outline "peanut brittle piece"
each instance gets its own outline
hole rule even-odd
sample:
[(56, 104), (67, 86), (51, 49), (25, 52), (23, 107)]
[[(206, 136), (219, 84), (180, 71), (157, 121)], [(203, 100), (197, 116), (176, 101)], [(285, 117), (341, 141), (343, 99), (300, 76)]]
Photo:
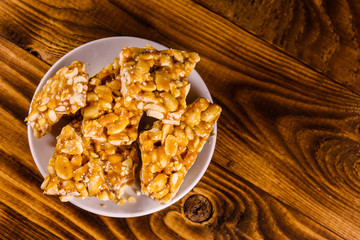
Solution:
[(85, 106), (88, 80), (88, 76), (86, 72), (84, 63), (75, 61), (68, 66), (61, 68), (54, 76), (49, 79), (41, 91), (37, 92), (33, 99), (31, 106), (31, 110), (28, 117), (25, 119), (31, 126), (34, 130), (34, 135), (39, 138), (51, 131), (53, 125), (58, 122), (63, 115), (74, 114), (81, 108)]
[(75, 120), (63, 128), (60, 135), (57, 138), (57, 143), (54, 154), (50, 160), (48, 166), (49, 175), (46, 176), (41, 187), (45, 194), (54, 195), (60, 195), (61, 201), (68, 201), (75, 197), (82, 198), (95, 196), (101, 200), (111, 200), (116, 202), (120, 201), (121, 196), (126, 186), (132, 185), (135, 178), (135, 169), (139, 162), (135, 145), (124, 147), (118, 147), (106, 142), (98, 142), (82, 136), (80, 132), (80, 122)]
[(95, 76), (91, 77), (89, 87), (89, 92), (93, 92), (95, 87), (99, 85), (106, 85), (111, 89), (113, 94), (116, 96), (121, 96), (121, 86), (120, 71), (119, 58), (115, 58), (113, 62), (114, 63), (109, 64), (100, 70)]
[(189, 52), (171, 49), (159, 51), (147, 45), (145, 48), (125, 47), (120, 54), (120, 59), (122, 86), (121, 92), (127, 101), (135, 99), (140, 102), (139, 107), (145, 111), (147, 115), (159, 119), (168, 124), (179, 124), (180, 118), (186, 107), (186, 97), (190, 89), (190, 85), (187, 79), (196, 64), (200, 59), (198, 54), (193, 52)]
[(143, 111), (137, 107), (137, 101), (124, 101), (124, 98), (119, 96), (121, 88), (121, 81), (118, 76), (120, 72), (118, 62), (115, 58), (114, 63), (109, 65), (103, 69), (96, 75), (90, 79), (89, 87), (89, 91), (87, 95), (87, 106), (82, 111), (83, 118), (82, 127), (82, 132), (85, 137), (89, 137), (93, 140), (103, 142), (107, 141), (112, 144), (117, 146), (130, 144), (136, 140), (138, 135), (137, 133), (138, 127)]
[(181, 185), (188, 170), (194, 163), (199, 152), (200, 152), (211, 132), (215, 123), (221, 114), (221, 107), (211, 103), (206, 98), (200, 98), (188, 106), (182, 117), (179, 125), (175, 125), (165, 124), (160, 121), (156, 121), (150, 130), (142, 132), (139, 137), (139, 144), (141, 152), (142, 162), (142, 167), (140, 172), (141, 188), (142, 193), (162, 203), (166, 203), (170, 201), (177, 192)]

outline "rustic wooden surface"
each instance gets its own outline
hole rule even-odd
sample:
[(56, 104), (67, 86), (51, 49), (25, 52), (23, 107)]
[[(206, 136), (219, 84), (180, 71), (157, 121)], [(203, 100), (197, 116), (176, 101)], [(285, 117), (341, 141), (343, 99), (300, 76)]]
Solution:
[[(208, 0), (184, 1), (124, 1), (92, 1), (10, 0), (0, 2), (0, 190), (0, 238), (7, 239), (248, 239), (360, 239), (360, 93), (359, 50), (360, 4), (357, 0), (225, 1)], [(99, 216), (80, 209), (69, 203), (61, 203), (56, 197), (44, 196), (39, 187), (43, 179), (30, 154), (24, 120), (37, 84), (52, 64), (69, 51), (89, 41), (110, 36), (130, 36), (146, 38), (171, 47), (197, 51), (202, 58), (196, 68), (206, 83), (215, 101), (223, 107), (223, 113), (219, 121), (216, 150), (209, 168), (197, 186), (179, 202), (159, 212), (143, 217), (122, 219)], [(186, 217), (184, 206), (188, 198), (198, 194), (207, 197), (212, 207), (212, 215), (204, 221), (191, 221)]]

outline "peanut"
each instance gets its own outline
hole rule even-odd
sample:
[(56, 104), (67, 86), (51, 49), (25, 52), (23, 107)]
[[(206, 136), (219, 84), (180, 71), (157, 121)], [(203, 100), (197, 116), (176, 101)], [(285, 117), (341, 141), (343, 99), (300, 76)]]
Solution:
[(178, 142), (177, 138), (173, 135), (169, 135), (166, 137), (165, 144), (165, 151), (167, 155), (171, 156), (175, 156), (178, 148)]
[(161, 190), (165, 187), (168, 180), (168, 176), (166, 174), (162, 173), (160, 173), (151, 181), (150, 186), (150, 191), (153, 192), (157, 192)]
[(55, 161), (55, 165), (54, 163), (56, 173), (59, 177), (65, 180), (67, 180), (73, 177), (73, 168), (71, 163), (67, 157), (61, 155), (57, 155)]
[(185, 123), (186, 123), (191, 126), (197, 125), (200, 122), (201, 118), (201, 112), (198, 108), (194, 108), (184, 113), (184, 118)]
[(124, 118), (111, 124), (107, 127), (107, 132), (110, 136), (111, 135), (117, 134), (123, 132), (126, 127), (127, 127), (129, 123), (129, 119), (128, 118)]
[(215, 104), (213, 104), (209, 106), (205, 111), (201, 113), (201, 120), (206, 122), (210, 122), (216, 120), (219, 116), (221, 112), (221, 107)]
[(179, 103), (178, 102), (175, 97), (171, 94), (166, 92), (160, 94), (163, 99), (163, 101), (168, 110), (172, 112), (176, 111), (178, 108)]
[(93, 119), (97, 118), (103, 114), (104, 112), (105, 111), (101, 110), (99, 105), (97, 104), (93, 104), (89, 106), (84, 108), (84, 112), (83, 114), (84, 118), (89, 119)]

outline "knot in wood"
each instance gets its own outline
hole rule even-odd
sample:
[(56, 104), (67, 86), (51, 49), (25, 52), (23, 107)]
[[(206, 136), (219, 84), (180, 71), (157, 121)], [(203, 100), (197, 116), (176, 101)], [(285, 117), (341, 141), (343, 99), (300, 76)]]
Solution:
[(187, 218), (192, 221), (197, 223), (205, 221), (209, 219), (212, 215), (212, 205), (209, 200), (205, 196), (198, 194), (190, 196), (185, 202), (184, 207), (184, 213)]
[(355, 174), (359, 179), (360, 177), (360, 159), (356, 161), (353, 165), (353, 170)]

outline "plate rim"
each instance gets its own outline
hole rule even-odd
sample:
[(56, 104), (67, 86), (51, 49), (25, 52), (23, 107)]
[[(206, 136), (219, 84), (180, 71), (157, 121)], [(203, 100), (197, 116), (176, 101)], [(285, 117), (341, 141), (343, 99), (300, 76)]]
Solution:
[[(94, 214), (110, 217), (119, 218), (123, 218), (136, 217), (148, 215), (162, 210), (174, 204), (186, 196), (198, 183), (204, 175), (212, 159), (214, 152), (216, 144), (217, 136), (217, 121), (214, 125), (213, 130), (214, 135), (208, 138), (207, 143), (211, 139), (211, 145), (209, 151), (209, 155), (195, 180), (189, 184), (183, 194), (177, 193), (174, 197), (169, 203), (163, 204), (159, 204), (157, 207), (146, 210), (141, 211), (134, 213), (118, 213), (100, 212), (96, 209), (91, 208), (86, 205), (79, 204), (76, 200), (84, 200), (82, 199), (76, 199), (68, 201), (77, 207), (84, 210)], [(81, 45), (73, 49), (67, 53), (54, 63), (47, 71), (39, 82), (31, 100), (28, 114), (31, 110), (31, 104), (35, 95), (45, 84), (45, 83), (50, 76), (50, 72), (59, 70), (63, 61), (72, 54), (77, 51), (81, 49), (97, 43), (99, 42), (117, 40), (129, 40), (142, 41), (147, 43), (154, 44), (160, 46), (165, 49), (169, 49), (168, 47), (154, 41), (142, 38), (127, 36), (114, 36), (94, 40)], [(32, 157), (35, 163), (37, 168), (42, 176), (42, 177), (46, 177), (47, 173), (42, 171), (42, 168), (40, 162), (35, 155), (35, 149), (33, 139), (33, 131), (30, 125), (27, 125), (27, 129), (28, 141)], [(204, 81), (197, 71), (193, 68), (192, 74), (195, 74), (204, 83), (206, 92), (209, 97), (210, 102), (214, 102), (213, 101), (211, 94)], [(185, 180), (187, 173), (184, 179)]]

